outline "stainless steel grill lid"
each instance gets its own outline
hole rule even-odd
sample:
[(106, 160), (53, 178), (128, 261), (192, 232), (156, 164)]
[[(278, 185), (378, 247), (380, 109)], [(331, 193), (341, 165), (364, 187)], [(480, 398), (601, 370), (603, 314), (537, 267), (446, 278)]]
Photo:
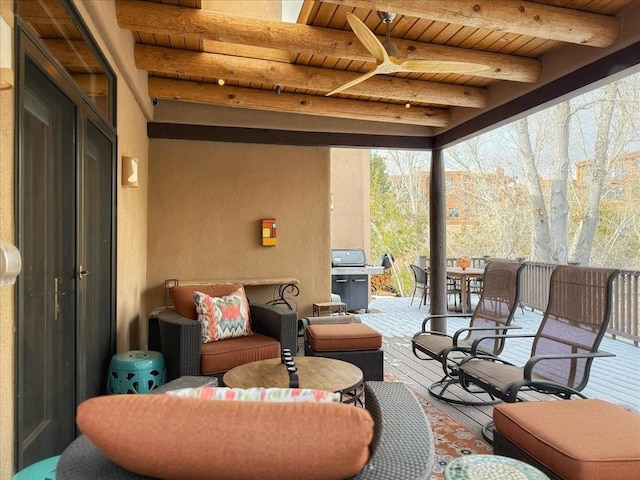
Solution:
[(367, 265), (364, 249), (333, 249), (331, 252), (331, 261), (332, 267), (343, 267), (345, 266), (362, 267)]

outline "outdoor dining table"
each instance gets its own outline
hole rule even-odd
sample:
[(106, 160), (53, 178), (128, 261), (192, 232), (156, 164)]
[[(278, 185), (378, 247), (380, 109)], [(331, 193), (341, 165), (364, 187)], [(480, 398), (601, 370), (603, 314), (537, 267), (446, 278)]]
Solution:
[(478, 278), (484, 274), (484, 268), (477, 268), (469, 267), (465, 269), (451, 266), (446, 268), (446, 274), (451, 277), (460, 278), (461, 300), (461, 312), (464, 314), (468, 313), (468, 298), (469, 294), (468, 289), (468, 280), (472, 278)]

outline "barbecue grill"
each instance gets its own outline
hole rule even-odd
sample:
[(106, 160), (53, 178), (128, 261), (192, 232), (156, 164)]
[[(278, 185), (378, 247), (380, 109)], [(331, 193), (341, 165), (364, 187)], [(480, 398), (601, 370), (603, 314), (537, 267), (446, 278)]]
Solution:
[(332, 293), (340, 295), (342, 301), (347, 304), (347, 310), (351, 311), (363, 309), (368, 312), (368, 306), (370, 286), (370, 275), (384, 273), (385, 269), (383, 266), (375, 266), (367, 265), (366, 256), (363, 249), (332, 249), (331, 254)]

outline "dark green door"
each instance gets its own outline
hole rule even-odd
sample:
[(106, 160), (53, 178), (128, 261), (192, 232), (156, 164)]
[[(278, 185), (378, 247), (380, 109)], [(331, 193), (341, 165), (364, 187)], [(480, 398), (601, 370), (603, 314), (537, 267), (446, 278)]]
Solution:
[(75, 266), (75, 210), (76, 160), (75, 149), (77, 108), (71, 100), (48, 79), (33, 62), (28, 61), (25, 67), (25, 89), (21, 120), (20, 163), (20, 237), (24, 271), (19, 277), (19, 308), (17, 358), (18, 466), (22, 467), (42, 458), (57, 454), (75, 437)]
[(105, 393), (107, 366), (114, 349), (114, 317), (113, 183), (115, 136), (81, 98), (68, 96), (35, 62), (26, 57), (24, 72), (25, 83), (19, 113), (19, 242), (23, 257), (23, 269), (18, 286), (17, 375), (17, 468), (21, 469), (43, 458), (59, 454), (76, 437), (75, 414), (77, 404), (86, 398)]

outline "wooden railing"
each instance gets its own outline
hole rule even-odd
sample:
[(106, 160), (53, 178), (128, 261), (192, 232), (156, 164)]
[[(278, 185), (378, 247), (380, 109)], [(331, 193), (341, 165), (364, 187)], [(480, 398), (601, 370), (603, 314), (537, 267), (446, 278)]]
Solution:
[[(621, 274), (614, 280), (612, 296), (613, 305), (612, 314), (607, 332), (612, 338), (621, 337), (632, 341), (635, 346), (640, 346), (640, 271), (621, 270)], [(546, 310), (548, 299), (549, 286), (551, 274), (557, 264), (552, 264), (533, 262), (527, 262), (527, 266), (521, 274), (520, 303), (524, 306), (542, 312)], [(472, 267), (483, 267), (489, 257), (472, 257)], [(455, 258), (447, 258), (447, 265), (455, 265)], [(522, 257), (518, 261), (526, 261)]]
[[(614, 338), (619, 337), (631, 340), (636, 347), (640, 344), (640, 271), (622, 270), (620, 275), (613, 282), (612, 302), (613, 302), (612, 314), (607, 332)], [(522, 273), (521, 282), (520, 300), (523, 306), (543, 312), (547, 306), (550, 276), (556, 265), (532, 262), (528, 262), (527, 266)]]

